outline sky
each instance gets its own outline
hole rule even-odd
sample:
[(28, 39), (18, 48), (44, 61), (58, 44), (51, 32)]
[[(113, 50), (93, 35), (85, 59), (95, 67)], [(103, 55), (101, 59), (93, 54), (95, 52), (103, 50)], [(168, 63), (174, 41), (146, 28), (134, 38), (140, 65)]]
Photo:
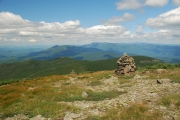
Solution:
[(180, 44), (180, 0), (0, 0), (0, 46), (13, 45), (79, 45), (88, 44), (94, 42), (124, 43), (142, 43), (165, 44)]

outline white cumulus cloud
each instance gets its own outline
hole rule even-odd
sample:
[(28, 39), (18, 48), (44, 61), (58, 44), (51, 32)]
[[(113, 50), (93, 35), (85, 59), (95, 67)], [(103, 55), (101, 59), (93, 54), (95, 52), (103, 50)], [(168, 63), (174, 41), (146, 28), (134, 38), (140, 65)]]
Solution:
[(69, 20), (62, 23), (58, 22), (54, 22), (48, 23), (44, 21), (40, 22), (34, 22), (24, 19), (20, 16), (9, 12), (0, 12), (0, 43), (5, 45), (10, 44), (16, 44), (21, 45), (26, 44), (42, 44), (40, 45), (47, 44), (49, 45), (54, 44), (85, 44), (95, 42), (137, 42), (135, 41), (142, 42), (167, 43), (171, 43), (171, 42), (180, 44), (179, 38), (180, 32), (180, 17), (179, 19), (180, 13), (180, 8), (178, 8), (163, 14), (155, 18), (151, 18), (146, 21), (146, 25), (156, 28), (161, 28), (158, 32), (151, 33), (147, 33), (143, 32), (143, 27), (139, 26), (136, 31), (136, 33), (133, 33), (124, 27), (118, 24), (118, 23), (132, 20), (136, 17), (130, 13), (126, 13), (122, 16), (118, 17), (113, 17), (106, 21), (108, 24), (92, 26), (93, 27), (85, 28), (81, 27), (81, 24), (79, 20)]
[(134, 15), (129, 13), (126, 13), (122, 16), (115, 16), (104, 22), (105, 25), (117, 25), (121, 22), (125, 22), (130, 21), (135, 19), (135, 16)]
[(142, 3), (138, 2), (140, 1), (134, 0), (122, 0), (124, 1), (117, 2), (116, 5), (118, 10), (122, 10), (131, 9), (138, 9), (142, 7)]
[(137, 30), (136, 31), (137, 34), (142, 34), (143, 32), (143, 26), (138, 26)]
[[(111, 41), (119, 38), (124, 36), (128, 33), (130, 34), (123, 26), (117, 25), (99, 25), (86, 28), (81, 27), (80, 21), (78, 20), (73, 21), (71, 20), (63, 22), (65, 23), (56, 22), (48, 23), (43, 21), (41, 22), (34, 22), (23, 19), (21, 16), (12, 13), (6, 12), (1, 12), (0, 15), (4, 15), (0, 17), (0, 25), (3, 25), (3, 27), (0, 27), (0, 33), (1, 41), (3, 40), (7, 40), (10, 42), (20, 42), (18, 43), (23, 44), (33, 43), (35, 42), (39, 44), (59, 43), (68, 44), (81, 44), (89, 42), (89, 43), (99, 41)], [(122, 16), (123, 21), (130, 20), (133, 18), (133, 15), (127, 13)], [(6, 19), (9, 18), (8, 20)], [(9, 19), (12, 18), (14, 19)]]
[(14, 13), (6, 12), (1, 12), (0, 15), (0, 21), (1, 29), (3, 26), (7, 27), (11, 27), (12, 28), (13, 27), (26, 25), (27, 27), (27, 25), (31, 24), (31, 22), (27, 20), (22, 18), (21, 16), (13, 14)]
[(151, 18), (147, 19), (146, 23), (145, 24), (153, 28), (176, 28), (178, 27), (179, 29), (180, 25), (180, 7), (175, 9), (174, 9), (168, 12), (162, 14), (155, 18)]
[(116, 26), (108, 25), (110, 26), (102, 25), (96, 25), (98, 26), (94, 26), (86, 29), (86, 33), (89, 34), (100, 35), (104, 34), (102, 35), (114, 35), (126, 32), (126, 29), (123, 27), (119, 25), (120, 26)]
[(170, 0), (146, 0), (145, 4), (144, 5), (155, 7), (160, 7), (165, 6), (168, 2)]

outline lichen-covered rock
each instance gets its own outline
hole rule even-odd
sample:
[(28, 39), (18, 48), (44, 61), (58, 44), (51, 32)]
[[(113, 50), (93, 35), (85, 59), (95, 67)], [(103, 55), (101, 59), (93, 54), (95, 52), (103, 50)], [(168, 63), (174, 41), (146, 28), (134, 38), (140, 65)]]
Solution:
[(133, 58), (129, 56), (125, 53), (124, 53), (122, 57), (117, 60), (118, 67), (116, 71), (115, 70), (115, 74), (119, 75), (122, 74), (126, 74), (130, 72), (134, 72), (136, 70), (136, 66)]
[(161, 74), (166, 72), (166, 69), (157, 69), (156, 72), (157, 74)]
[(89, 97), (88, 96), (88, 95), (84, 90), (82, 93), (82, 97), (85, 98)]

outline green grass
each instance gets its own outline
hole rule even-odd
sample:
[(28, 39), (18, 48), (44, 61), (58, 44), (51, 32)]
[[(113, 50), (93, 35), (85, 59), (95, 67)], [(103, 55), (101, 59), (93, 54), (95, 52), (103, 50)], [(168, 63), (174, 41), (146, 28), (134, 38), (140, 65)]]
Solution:
[(102, 117), (102, 120), (162, 120), (160, 119), (161, 115), (159, 111), (154, 111), (151, 113), (148, 112), (148, 107), (146, 105), (142, 104), (134, 104), (132, 105), (127, 108), (122, 107), (117, 109), (113, 109), (107, 112), (106, 115)]
[(97, 80), (95, 81), (90, 82), (89, 86), (90, 85), (91, 86), (95, 86), (102, 85), (102, 82), (101, 82)]
[(80, 91), (76, 89), (77, 90), (69, 90), (67, 94), (67, 92), (62, 94), (60, 94), (58, 95), (62, 97), (59, 97), (55, 98), (59, 101), (69, 102), (76, 101), (84, 101), (82, 100), (91, 101), (99, 101), (107, 99), (111, 99), (116, 97), (119, 96), (119, 95), (124, 93), (125, 92), (112, 91), (96, 92), (91, 91), (87, 91), (88, 97), (84, 98), (81, 96), (82, 92), (83, 91)]
[(145, 71), (149, 71), (150, 73), (145, 74), (149, 76), (147, 79), (162, 79), (167, 78), (172, 80), (172, 82), (180, 83), (180, 68), (175, 68), (173, 69), (166, 69), (165, 73), (159, 74), (154, 73), (156, 72), (156, 69), (145, 69), (139, 70), (140, 75), (143, 75), (141, 76), (146, 75), (142, 72)]
[[(65, 111), (76, 112), (79, 110), (78, 108), (64, 104), (58, 104), (59, 100), (56, 98), (62, 95), (59, 94), (59, 89), (55, 87), (50, 87), (51, 83), (44, 82), (44, 78), (41, 78), (41, 79), (33, 81), (27, 81), (19, 83), (13, 83), (8, 86), (1, 87), (0, 90), (0, 109), (1, 117), (8, 117), (19, 114), (28, 114), (28, 116), (33, 117), (40, 114), (41, 115), (47, 118), (60, 118), (64, 117), (65, 113), (64, 114)], [(31, 88), (33, 89), (28, 89)]]
[(84, 120), (104, 120), (99, 116), (89, 116)]
[(180, 106), (180, 95), (178, 94), (174, 94), (176, 95), (170, 95), (162, 98), (161, 100), (161, 104), (167, 107), (168, 107), (172, 104), (174, 104), (178, 109)]
[(28, 100), (19, 102), (15, 102), (11, 105), (3, 108), (4, 109), (0, 109), (3, 116), (1, 117), (8, 117), (13, 116), (19, 114), (28, 114), (29, 117), (33, 117), (39, 115), (39, 114), (43, 116), (43, 117), (50, 118), (63, 118), (65, 114), (64, 111), (78, 112), (79, 109), (71, 106), (69, 106), (65, 104), (59, 104), (55, 102), (44, 100), (45, 101), (40, 101), (37, 99), (33, 99), (35, 100)]

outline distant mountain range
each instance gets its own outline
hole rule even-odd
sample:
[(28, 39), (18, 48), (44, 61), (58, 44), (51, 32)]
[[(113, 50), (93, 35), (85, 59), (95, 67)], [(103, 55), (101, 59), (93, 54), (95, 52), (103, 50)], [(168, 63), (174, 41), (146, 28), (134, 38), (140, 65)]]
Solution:
[(138, 55), (147, 56), (159, 59), (166, 62), (180, 62), (180, 46), (176, 45), (164, 45), (148, 44), (144, 43), (134, 44), (111, 43), (93, 43), (91, 44), (85, 45), (82, 47), (89, 48), (97, 48), (101, 50), (108, 51), (112, 51), (116, 53), (126, 53), (130, 55)]
[(22, 56), (18, 58), (21, 59), (26, 59), (43, 60), (50, 60), (65, 56), (66, 57), (75, 58), (73, 59), (80, 60), (91, 60), (89, 61), (97, 60), (101, 60), (105, 59), (114, 58), (119, 56), (118, 54), (114, 52), (101, 50), (96, 48), (88, 48), (80, 46), (72, 46), (66, 45), (60, 46), (56, 45), (48, 49), (38, 52), (33, 52), (25, 56)]
[(30, 60), (30, 59), (39, 60), (50, 60), (65, 56), (71, 58), (78, 60), (90, 60), (88, 61), (102, 60), (120, 57), (123, 53), (126, 53), (131, 56), (139, 55), (143, 56), (147, 56), (162, 60), (162, 61), (170, 63), (175, 63), (180, 62), (180, 46), (176, 45), (158, 45), (154, 44), (138, 43), (129, 44), (123, 43), (90, 43), (92, 44), (88, 44), (80, 46), (65, 45), (59, 46), (58, 45), (51, 47), (47, 49), (40, 48), (36, 49), (34, 48), (23, 50), (24, 49), (19, 49), (8, 51), (8, 49), (4, 49), (0, 48), (1, 51), (0, 56), (0, 63), (14, 62)]

